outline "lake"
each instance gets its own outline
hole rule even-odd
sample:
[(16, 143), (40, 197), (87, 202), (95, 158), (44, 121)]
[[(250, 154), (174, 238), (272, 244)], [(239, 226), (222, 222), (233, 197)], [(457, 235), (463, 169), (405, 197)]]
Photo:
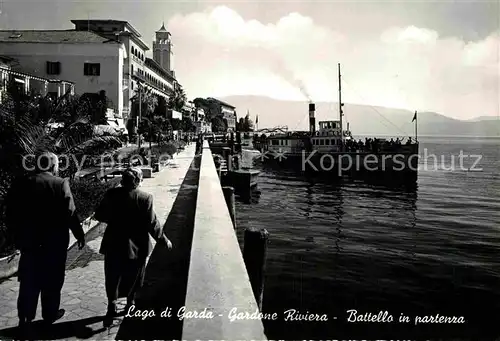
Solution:
[[(500, 310), (500, 138), (441, 138), (421, 137), (420, 142), (421, 166), (415, 186), (390, 186), (359, 181), (327, 181), (290, 173), (263, 169), (259, 179), (260, 198), (252, 203), (236, 202), (238, 234), (241, 245), (245, 228), (267, 229), (270, 235), (264, 296), (263, 311), (280, 313), (292, 309), (305, 313), (326, 314), (329, 321), (265, 321), (266, 333), (270, 339), (366, 338), (403, 337), (479, 337), (483, 339), (494, 334)], [(365, 313), (382, 314), (387, 310), (385, 322), (348, 322), (354, 313), (347, 310), (356, 310), (358, 318), (366, 321)], [(430, 323), (437, 315), (451, 317), (438, 323)], [(459, 159), (460, 152), (464, 155), (462, 168)], [(393, 316), (393, 322), (386, 322), (389, 315)]]

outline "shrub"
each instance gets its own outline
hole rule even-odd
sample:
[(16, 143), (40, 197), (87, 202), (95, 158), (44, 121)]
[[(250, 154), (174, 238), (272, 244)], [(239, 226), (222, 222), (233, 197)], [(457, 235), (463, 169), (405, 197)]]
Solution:
[(114, 178), (104, 182), (94, 179), (80, 179), (72, 181), (70, 184), (74, 199), (76, 208), (81, 221), (87, 219), (95, 210), (101, 201), (106, 191), (119, 185), (120, 178)]
[(7, 229), (5, 222), (5, 208), (3, 199), (0, 199), (0, 257), (6, 256), (12, 254), (15, 250), (14, 244), (12, 238), (12, 236)]
[(177, 148), (180, 149), (184, 149), (186, 145), (186, 142), (181, 140), (180, 141), (176, 141), (177, 143)]
[(175, 142), (168, 142), (166, 143), (158, 146), (154, 146), (152, 149), (152, 154), (158, 155), (167, 154), (171, 156), (175, 155), (176, 151), (177, 153), (178, 148)]

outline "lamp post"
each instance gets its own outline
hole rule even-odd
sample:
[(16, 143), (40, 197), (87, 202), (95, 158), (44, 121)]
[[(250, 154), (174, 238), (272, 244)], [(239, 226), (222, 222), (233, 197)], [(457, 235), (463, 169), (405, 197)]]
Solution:
[[(176, 92), (178, 84), (176, 79), (173, 82), (173, 90), (172, 97), (173, 95), (172, 102), (172, 109), (171, 107), (172, 113), (172, 119), (171, 117), (172, 122), (172, 124), (174, 119), (173, 116), (173, 111), (177, 110), (176, 109)], [(172, 125), (172, 139), (175, 140), (176, 140), (174, 133), (174, 130)], [(182, 121), (182, 118), (181, 119)]]
[(137, 122), (137, 142), (138, 148), (141, 148), (141, 138), (140, 131), (139, 129), (142, 118), (142, 82), (138, 82), (138, 100), (139, 104)]

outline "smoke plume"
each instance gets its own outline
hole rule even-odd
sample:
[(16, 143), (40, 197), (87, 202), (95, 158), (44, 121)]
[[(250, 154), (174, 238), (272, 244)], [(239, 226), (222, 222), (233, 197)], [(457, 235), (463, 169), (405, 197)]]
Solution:
[(287, 66), (285, 61), (273, 51), (268, 48), (265, 54), (268, 59), (266, 64), (270, 67), (270, 71), (284, 80), (292, 86), (300, 91), (308, 102), (312, 102), (311, 96), (306, 86), (302, 80), (296, 76), (294, 72)]

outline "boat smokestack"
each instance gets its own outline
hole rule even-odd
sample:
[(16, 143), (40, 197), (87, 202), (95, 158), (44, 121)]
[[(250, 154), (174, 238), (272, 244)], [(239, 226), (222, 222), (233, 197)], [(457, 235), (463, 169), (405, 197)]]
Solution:
[(309, 105), (309, 118), (310, 132), (313, 133), (316, 131), (315, 126), (315, 103), (310, 102)]

